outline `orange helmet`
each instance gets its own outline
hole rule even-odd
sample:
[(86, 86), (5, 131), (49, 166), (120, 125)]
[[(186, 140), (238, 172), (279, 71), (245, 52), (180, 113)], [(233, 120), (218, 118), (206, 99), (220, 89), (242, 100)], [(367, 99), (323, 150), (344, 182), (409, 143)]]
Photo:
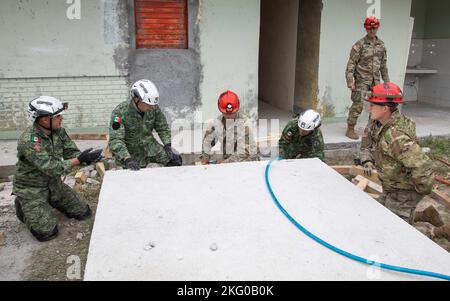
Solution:
[(367, 100), (367, 101), (372, 103), (382, 105), (390, 105), (390, 104), (394, 105), (403, 103), (403, 94), (399, 86), (393, 83), (386, 83), (380, 84), (372, 87), (372, 92)]
[(218, 107), (220, 112), (224, 114), (231, 114), (236, 113), (239, 109), (240, 105), (238, 95), (233, 92), (229, 90), (220, 95), (218, 101)]
[(365, 29), (372, 29), (370, 28), (378, 29), (380, 27), (380, 23), (378, 19), (376, 17), (372, 16), (365, 18), (365, 20), (364, 25)]

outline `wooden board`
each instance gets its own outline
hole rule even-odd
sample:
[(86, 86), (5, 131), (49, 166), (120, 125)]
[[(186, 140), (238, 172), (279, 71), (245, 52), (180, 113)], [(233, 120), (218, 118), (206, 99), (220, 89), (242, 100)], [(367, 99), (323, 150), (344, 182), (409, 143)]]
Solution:
[(437, 187), (432, 190), (431, 195), (433, 198), (442, 204), (450, 208), (450, 196), (446, 191), (450, 190), (448, 189), (443, 189), (439, 187)]
[(9, 180), (8, 177), (15, 174), (16, 166), (14, 165), (7, 165), (3, 166), (0, 166), (0, 180)]
[(73, 140), (107, 140), (107, 136), (109, 135), (102, 133), (104, 134), (94, 133), (73, 133), (75, 134), (70, 134), (69, 137)]

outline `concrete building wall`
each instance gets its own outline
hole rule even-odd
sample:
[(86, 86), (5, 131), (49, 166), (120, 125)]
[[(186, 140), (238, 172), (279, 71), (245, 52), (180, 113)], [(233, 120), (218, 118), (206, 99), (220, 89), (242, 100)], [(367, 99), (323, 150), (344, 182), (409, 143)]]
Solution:
[(259, 35), (260, 25), (260, 0), (230, 0), (226, 1), (220, 0), (201, 0), (200, 30), (200, 59), (203, 70), (200, 86), (200, 95), (202, 102), (203, 119), (214, 118), (218, 116), (217, 100), (220, 93), (228, 89), (235, 91), (240, 96), (242, 111), (254, 117), (257, 116)]
[[(125, 99), (128, 92), (127, 82), (129, 30), (128, 23), (128, 5), (126, 1), (113, 0), (77, 1), (80, 5), (73, 10), (73, 4), (68, 4), (64, 1), (53, 0), (45, 1), (19, 1), (9, 0), (0, 2), (0, 35), (3, 39), (0, 52), (0, 138), (11, 137), (10, 131), (16, 131), (16, 136), (27, 124), (25, 117), (25, 107), (32, 98), (45, 94), (57, 97), (69, 103), (70, 109), (66, 116), (65, 128), (78, 130), (107, 127), (110, 113), (113, 107)], [(73, 15), (77, 18), (78, 11), (80, 19), (69, 19)]]
[(12, 138), (17, 136), (17, 131), (20, 131), (26, 127), (28, 123), (26, 112), (26, 107), (30, 100), (40, 95), (50, 95), (69, 103), (69, 108), (64, 117), (64, 127), (70, 130), (80, 131), (105, 129), (108, 125), (111, 112), (117, 104), (128, 98), (128, 88), (126, 82), (126, 78), (122, 76), (107, 76), (103, 77), (75, 77), (41, 78), (0, 79), (0, 122), (0, 138)]
[[(332, 106), (336, 117), (342, 118), (347, 116), (348, 110), (351, 105), (350, 92), (346, 85), (345, 76), (345, 70), (352, 45), (366, 34), (365, 30), (362, 25), (367, 14), (373, 14), (372, 4), (368, 4), (366, 0), (323, 0), (323, 5), (321, 28), (320, 57), (319, 70), (319, 100), (321, 105)], [(398, 0), (392, 1), (380, 0), (381, 14), (381, 27), (377, 35), (385, 42), (388, 52), (388, 67), (391, 81), (403, 86), (406, 68), (406, 58), (410, 41), (409, 36), (411, 0)]]
[[(200, 62), (199, 37), (199, 23), (200, 13), (198, 0), (188, 0), (188, 49), (135, 49), (135, 43), (131, 44), (132, 52), (130, 68), (130, 82), (145, 78), (153, 81), (156, 85), (160, 93), (160, 105), (166, 116), (170, 122), (178, 118), (185, 118), (192, 121), (194, 111), (201, 106), (199, 91), (199, 87), (202, 70)], [(132, 36), (134, 36), (134, 26), (132, 26)], [(133, 12), (132, 6), (129, 11)]]
[(266, 0), (261, 0), (261, 24), (260, 57), (259, 82), (259, 98), (264, 101), (274, 106), (285, 110), (292, 111), (294, 104), (295, 76), (297, 47), (297, 30), (299, 14), (299, 0), (284, 0), (280, 1)]
[(418, 101), (441, 106), (450, 107), (450, 89), (449, 85), (450, 81), (450, 27), (448, 23), (450, 18), (450, 2), (445, 0), (429, 0), (426, 5), (426, 10), (425, 33), (424, 38), (420, 41), (423, 45), (422, 53), (421, 66), (430, 69), (437, 70), (437, 74), (424, 76), (420, 77), (418, 87)]

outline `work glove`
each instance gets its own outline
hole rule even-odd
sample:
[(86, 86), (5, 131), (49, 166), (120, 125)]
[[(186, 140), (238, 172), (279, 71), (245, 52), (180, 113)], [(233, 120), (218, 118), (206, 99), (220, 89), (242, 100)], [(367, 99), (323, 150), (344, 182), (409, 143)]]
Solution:
[(363, 166), (364, 168), (364, 175), (369, 176), (367, 177), (371, 177), (372, 176), (372, 172), (375, 168), (374, 164), (370, 161), (366, 161)]
[(166, 152), (171, 161), (168, 164), (168, 166), (181, 166), (182, 164), (182, 159), (180, 155), (177, 151), (172, 148), (170, 143), (169, 143), (165, 145), (164, 144), (164, 149)]
[(135, 160), (131, 158), (129, 158), (124, 161), (124, 162), (127, 169), (134, 171), (136, 171), (140, 170), (140, 167), (139, 163)]
[(90, 148), (85, 150), (76, 158), (79, 160), (80, 164), (85, 163), (88, 165), (95, 163), (99, 161), (103, 158), (102, 153), (102, 149), (93, 150), (93, 148)]

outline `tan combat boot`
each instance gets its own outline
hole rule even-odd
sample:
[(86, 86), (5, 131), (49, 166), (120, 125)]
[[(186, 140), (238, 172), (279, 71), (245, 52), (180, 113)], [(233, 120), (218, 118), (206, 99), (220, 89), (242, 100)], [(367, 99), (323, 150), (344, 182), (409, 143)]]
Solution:
[(431, 231), (431, 237), (434, 238), (444, 238), (450, 241), (450, 224), (445, 225), (440, 227), (434, 228)]
[(443, 222), (441, 217), (437, 210), (432, 206), (428, 206), (425, 210), (417, 212), (417, 211), (413, 213), (412, 217), (412, 221), (415, 222), (427, 222), (431, 224), (436, 227), (444, 226), (444, 222)]
[(355, 126), (353, 125), (348, 125), (347, 130), (345, 136), (353, 140), (358, 140), (359, 138), (358, 134), (355, 131)]

